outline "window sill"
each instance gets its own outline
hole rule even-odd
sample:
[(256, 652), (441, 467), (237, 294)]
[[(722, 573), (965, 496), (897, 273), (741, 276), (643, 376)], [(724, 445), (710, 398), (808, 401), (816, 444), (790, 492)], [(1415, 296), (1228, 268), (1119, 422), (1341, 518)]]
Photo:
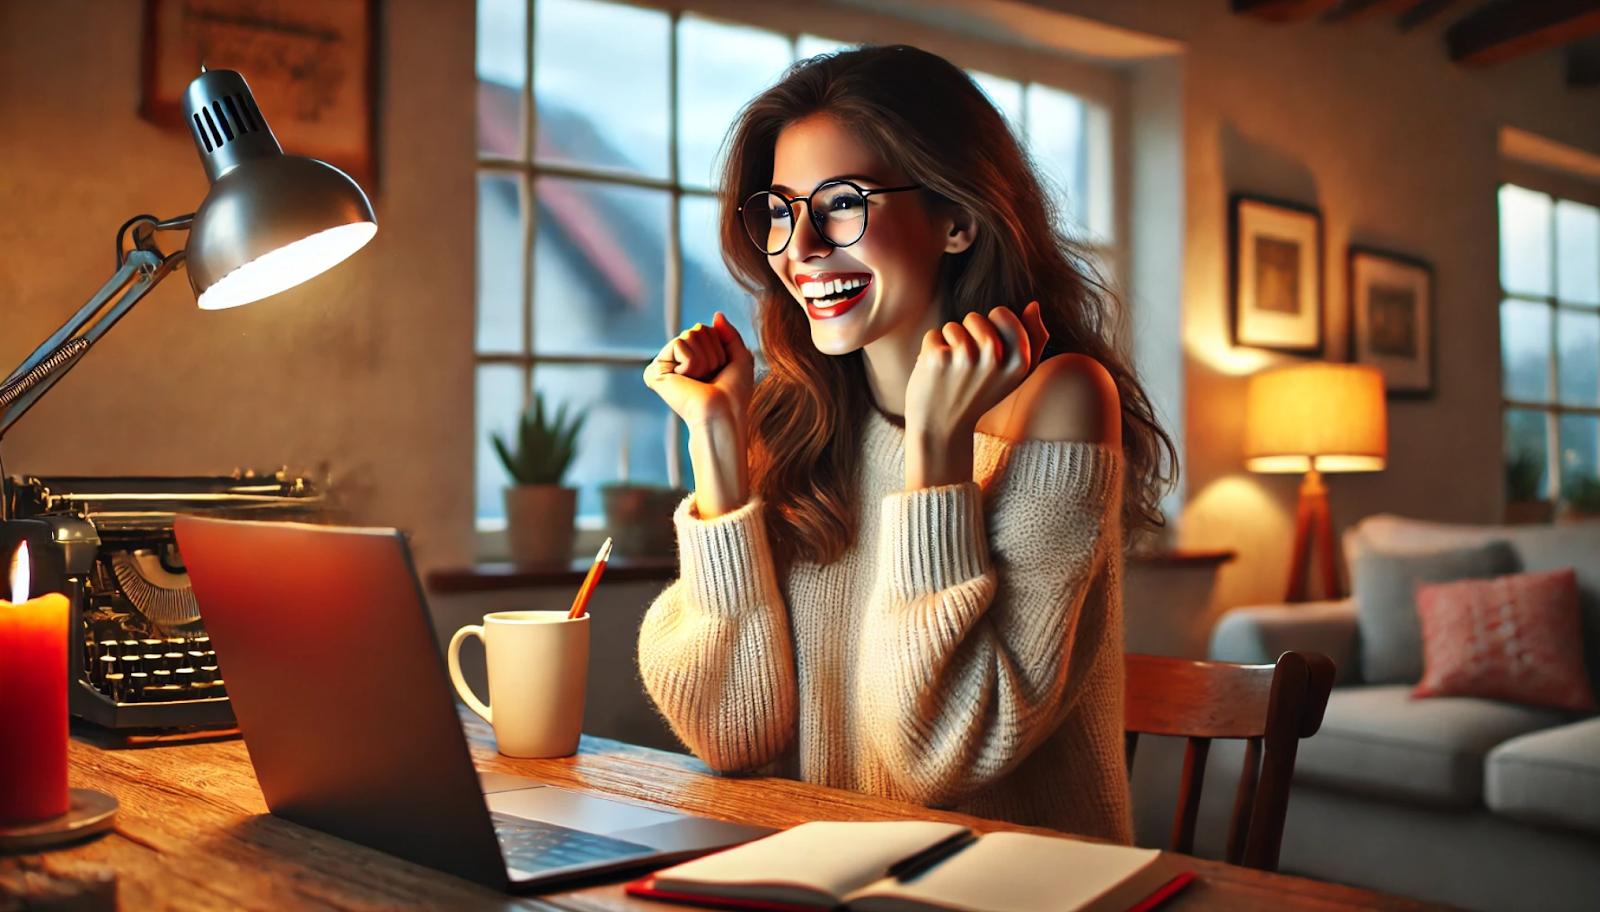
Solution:
[[(592, 563), (592, 558), (580, 558), (567, 565), (520, 566), (505, 562), (480, 563), (472, 567), (439, 570), (428, 573), (426, 581), (428, 591), (432, 593), (460, 593), (501, 591), (546, 586), (564, 586), (575, 587), (581, 584)], [(677, 577), (678, 563), (675, 558), (630, 558), (618, 556), (609, 561), (603, 579), (606, 583), (623, 582), (669, 582)]]
[[(427, 575), (427, 589), (434, 593), (459, 593), (501, 591), (544, 586), (579, 586), (588, 571), (591, 560), (583, 557), (565, 566), (520, 566), (503, 562), (485, 562), (472, 567), (440, 570)], [(620, 556), (609, 561), (604, 578), (605, 582), (670, 582), (678, 575), (678, 561), (674, 558), (628, 558)], [(1164, 551), (1128, 557), (1128, 564), (1161, 568), (1195, 568), (1214, 567), (1233, 560), (1237, 554), (1229, 550), (1211, 551)]]

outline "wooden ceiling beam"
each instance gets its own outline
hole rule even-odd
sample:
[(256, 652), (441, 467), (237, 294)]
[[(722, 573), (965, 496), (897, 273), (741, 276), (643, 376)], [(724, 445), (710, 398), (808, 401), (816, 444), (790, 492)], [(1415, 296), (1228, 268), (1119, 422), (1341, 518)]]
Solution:
[(1457, 63), (1473, 66), (1489, 66), (1552, 47), (1569, 43), (1600, 32), (1600, 0), (1495, 0), (1450, 24), (1444, 35), (1450, 59)]
[(1231, 0), (1231, 9), (1236, 13), (1271, 22), (1292, 22), (1306, 20), (1321, 14), (1338, 4), (1341, 0)]
[(1386, 15), (1403, 13), (1418, 4), (1418, 0), (1342, 0), (1344, 1), (1323, 16), (1322, 21), (1331, 23), (1344, 22), (1353, 22), (1381, 17)]
[(1600, 41), (1591, 39), (1571, 46), (1566, 50), (1565, 71), (1567, 87), (1577, 89), (1591, 89), (1600, 86)]
[(1401, 31), (1410, 31), (1425, 24), (1439, 14), (1445, 11), (1454, 4), (1454, 0), (1414, 0), (1409, 9), (1405, 10), (1400, 16), (1398, 22)]

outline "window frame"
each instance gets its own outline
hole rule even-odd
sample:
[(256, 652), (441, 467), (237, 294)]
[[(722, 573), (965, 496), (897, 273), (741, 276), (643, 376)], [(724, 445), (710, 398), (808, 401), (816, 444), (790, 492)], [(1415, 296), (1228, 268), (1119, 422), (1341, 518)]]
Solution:
[[(520, 370), (523, 411), (531, 404), (535, 373), (542, 363), (646, 368), (655, 351), (544, 355), (536, 351), (537, 181), (545, 176), (667, 192), (669, 212), (666, 229), (663, 345), (677, 330), (683, 307), (682, 201), (685, 197), (716, 198), (716, 190), (684, 181), (679, 162), (679, 21), (686, 15), (769, 30), (784, 35), (797, 52), (800, 36), (820, 33), (844, 43), (911, 43), (947, 58), (959, 66), (1028, 85), (1034, 82), (1078, 96), (1085, 104), (1087, 186), (1091, 197), (1083, 201), (1084, 213), (1100, 213), (1109, 225), (1109, 240), (1086, 245), (1103, 269), (1102, 278), (1115, 289), (1128, 287), (1130, 184), (1126, 74), (1112, 67), (1068, 58), (1062, 54), (964, 35), (890, 15), (858, 9), (830, 8), (825, 26), (819, 29), (815, 7), (790, 0), (765, 0), (759, 5), (737, 0), (604, 0), (669, 14), (667, 176), (655, 177), (598, 166), (535, 159), (538, 113), (535, 91), (537, 0), (522, 0), (526, 18), (522, 44), (525, 73), (519, 101), (521, 125), (516, 159), (487, 155), (475, 139), (474, 184), (487, 174), (516, 180), (520, 205), (522, 274), (521, 289), (522, 340), (520, 352), (480, 352), (474, 335), (474, 387), (481, 367), (498, 364)], [(504, 522), (478, 517), (475, 493), (474, 518), (480, 558), (500, 555)], [(681, 486), (688, 476), (682, 461), (682, 422), (669, 420), (666, 435), (669, 482)], [(1026, 134), (1026, 104), (1019, 128)], [(1110, 190), (1104, 198), (1094, 196), (1097, 188)]]
[[(1581, 183), (1570, 177), (1513, 161), (1504, 161), (1496, 190), (1498, 227), (1502, 218), (1498, 210), (1498, 193), (1507, 185), (1548, 196), (1551, 200), (1550, 222), (1549, 295), (1537, 295), (1506, 289), (1503, 263), (1497, 274), (1501, 303), (1512, 301), (1543, 305), (1549, 310), (1548, 358), (1547, 379), (1549, 399), (1543, 402), (1514, 399), (1506, 394), (1504, 350), (1502, 346), (1500, 390), (1503, 464), (1509, 457), (1505, 444), (1506, 417), (1511, 410), (1543, 413), (1545, 429), (1546, 466), (1543, 499), (1555, 504), (1561, 501), (1564, 470), (1560, 434), (1560, 419), (1568, 415), (1600, 417), (1600, 405), (1572, 405), (1561, 402), (1560, 383), (1560, 314), (1565, 311), (1594, 315), (1600, 314), (1600, 305), (1565, 301), (1559, 297), (1559, 256), (1557, 204), (1562, 201), (1600, 207), (1600, 187)], [(1501, 324), (1500, 334), (1503, 341), (1505, 327)]]

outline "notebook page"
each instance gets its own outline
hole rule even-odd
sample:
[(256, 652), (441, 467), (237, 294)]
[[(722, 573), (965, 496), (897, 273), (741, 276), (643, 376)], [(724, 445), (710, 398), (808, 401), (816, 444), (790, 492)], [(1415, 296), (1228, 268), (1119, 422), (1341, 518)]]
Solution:
[[(886, 878), (846, 898), (852, 910), (886, 912), (932, 907), (977, 912), (1067, 912), (1088, 907), (1097, 899), (1152, 868), (1160, 856), (1159, 850), (1100, 844), (1064, 838), (1004, 832), (987, 834), (962, 852), (906, 884)], [(1164, 870), (1150, 885), (1148, 894), (1167, 880)]]
[(663, 870), (655, 875), (655, 885), (660, 889), (694, 894), (809, 902), (821, 897), (823, 905), (832, 905), (849, 892), (883, 877), (888, 866), (966, 830), (955, 824), (920, 821), (889, 821), (881, 822), (808, 822), (774, 835)]

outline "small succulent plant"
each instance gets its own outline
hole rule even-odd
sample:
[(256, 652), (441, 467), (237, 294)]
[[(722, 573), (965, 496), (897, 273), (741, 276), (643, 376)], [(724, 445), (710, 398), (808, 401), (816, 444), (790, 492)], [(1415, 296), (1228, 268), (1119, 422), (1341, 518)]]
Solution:
[(1600, 515), (1600, 479), (1587, 475), (1577, 475), (1564, 479), (1562, 487), (1562, 499), (1572, 511), (1587, 516)]
[(507, 471), (517, 485), (559, 485), (575, 455), (575, 441), (586, 417), (581, 411), (568, 420), (568, 407), (563, 403), (549, 419), (541, 396), (535, 393), (533, 407), (520, 417), (515, 450), (499, 432), (491, 432), (492, 442)]
[(1540, 484), (1545, 470), (1544, 461), (1538, 453), (1528, 449), (1522, 449), (1510, 458), (1505, 465), (1507, 498), (1509, 501), (1524, 502), (1540, 500)]

